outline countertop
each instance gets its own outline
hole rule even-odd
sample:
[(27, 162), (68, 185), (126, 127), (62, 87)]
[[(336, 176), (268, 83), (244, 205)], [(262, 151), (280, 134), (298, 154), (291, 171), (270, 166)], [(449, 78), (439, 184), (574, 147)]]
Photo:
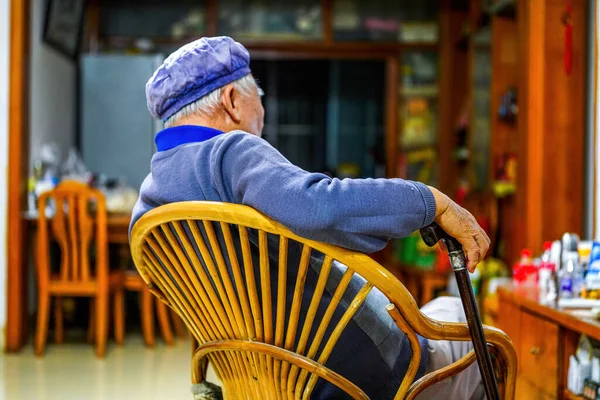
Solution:
[(600, 339), (600, 322), (592, 317), (590, 310), (578, 309), (564, 309), (560, 308), (554, 303), (546, 304), (539, 301), (539, 290), (535, 287), (529, 286), (503, 285), (498, 288), (498, 305), (500, 308), (505, 301), (510, 302), (519, 307), (529, 312), (543, 317), (554, 322), (559, 325), (574, 331), (580, 332), (596, 339)]

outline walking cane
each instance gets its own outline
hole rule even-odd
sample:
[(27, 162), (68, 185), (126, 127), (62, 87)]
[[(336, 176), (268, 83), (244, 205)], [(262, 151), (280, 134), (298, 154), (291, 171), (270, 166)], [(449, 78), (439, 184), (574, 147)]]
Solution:
[(487, 346), (482, 324), (472, 288), (468, 271), (466, 268), (466, 261), (462, 246), (457, 240), (446, 233), (437, 223), (433, 224), (421, 229), (420, 233), (425, 243), (431, 247), (438, 243), (441, 240), (446, 246), (451, 265), (454, 272), (466, 317), (485, 391), (488, 400), (500, 400), (499, 392), (496, 380), (490, 355)]

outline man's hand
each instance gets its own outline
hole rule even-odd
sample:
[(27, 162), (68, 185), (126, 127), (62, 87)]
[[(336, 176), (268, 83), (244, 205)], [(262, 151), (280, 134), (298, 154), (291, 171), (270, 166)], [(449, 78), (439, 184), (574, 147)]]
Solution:
[(491, 241), (485, 232), (479, 225), (473, 215), (466, 210), (455, 203), (447, 196), (435, 188), (430, 187), (436, 202), (436, 216), (435, 221), (450, 235), (455, 238), (462, 244), (467, 260), (467, 267), (470, 272), (474, 271), (478, 263), (483, 260), (490, 246)]

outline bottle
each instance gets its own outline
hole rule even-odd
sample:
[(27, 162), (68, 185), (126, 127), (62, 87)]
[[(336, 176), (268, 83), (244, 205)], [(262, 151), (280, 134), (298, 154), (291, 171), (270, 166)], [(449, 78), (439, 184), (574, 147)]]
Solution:
[(578, 244), (580, 240), (578, 235), (573, 233), (568, 233), (563, 234), (561, 241), (561, 259), (559, 269), (562, 269), (565, 264), (566, 266), (567, 259), (569, 252), (577, 252)]
[(578, 256), (577, 252), (569, 251), (563, 254), (564, 266), (559, 272), (560, 290), (560, 298), (574, 298), (574, 274), (578, 264)]
[(27, 197), (28, 209), (28, 213), (33, 215), (36, 214), (37, 210), (37, 199), (35, 193), (35, 179), (32, 175), (28, 180), (27, 185)]
[(533, 263), (532, 254), (531, 250), (527, 249), (523, 249), (521, 252), (521, 257), (519, 261), (513, 266), (513, 278), (516, 283), (520, 284), (537, 283), (537, 269)]
[(585, 272), (587, 269), (590, 261), (593, 242), (591, 241), (581, 241), (578, 245), (578, 250), (579, 260), (581, 265)]
[(594, 242), (592, 246), (591, 252), (589, 260), (589, 264), (586, 271), (585, 286), (587, 291), (600, 291), (600, 242)]
[(577, 258), (575, 262), (572, 276), (573, 278), (573, 297), (577, 298), (581, 297), (585, 284), (585, 270), (583, 264), (579, 261), (579, 257), (577, 254)]
[(538, 277), (539, 287), (541, 291), (548, 291), (552, 282), (552, 276), (555, 271), (556, 267), (555, 263), (551, 259), (551, 253), (552, 243), (548, 241), (543, 244), (544, 251), (541, 257), (541, 260), (538, 272)]

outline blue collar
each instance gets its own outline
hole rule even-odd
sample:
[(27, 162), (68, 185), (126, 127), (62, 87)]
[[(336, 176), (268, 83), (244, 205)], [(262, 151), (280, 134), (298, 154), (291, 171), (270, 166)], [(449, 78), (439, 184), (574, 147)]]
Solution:
[(182, 125), (164, 129), (157, 134), (155, 140), (156, 146), (158, 151), (166, 151), (184, 144), (196, 142), (202, 142), (224, 133), (219, 130), (203, 126), (187, 125)]

